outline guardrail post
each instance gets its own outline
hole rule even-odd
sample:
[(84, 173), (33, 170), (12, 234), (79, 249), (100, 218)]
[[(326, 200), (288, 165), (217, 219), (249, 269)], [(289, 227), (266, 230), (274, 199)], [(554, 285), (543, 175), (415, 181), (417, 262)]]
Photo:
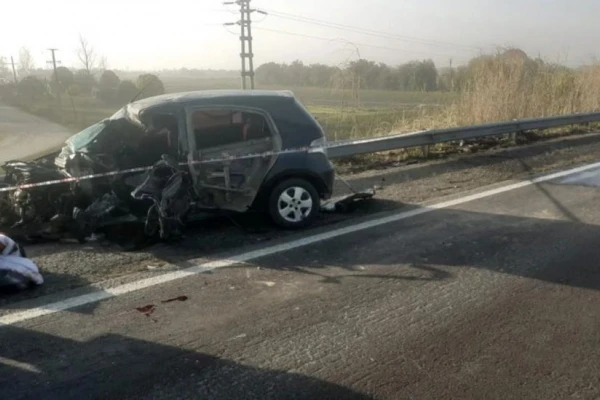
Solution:
[(429, 157), (430, 149), (430, 145), (428, 144), (426, 145), (424, 145), (421, 147), (424, 158), (428, 158)]
[(511, 134), (510, 132), (509, 139), (511, 143), (516, 143), (517, 133), (518, 132), (512, 132)]

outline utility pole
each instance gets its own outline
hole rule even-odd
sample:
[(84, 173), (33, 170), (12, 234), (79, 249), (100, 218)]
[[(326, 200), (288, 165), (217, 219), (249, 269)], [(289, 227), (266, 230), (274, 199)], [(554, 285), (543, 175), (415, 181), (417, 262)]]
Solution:
[(240, 55), (242, 64), (241, 67), (242, 87), (245, 91), (246, 87), (246, 78), (247, 74), (246, 65), (246, 56), (247, 58), (246, 47), (247, 38), (246, 35), (246, 17), (245, 6), (246, 0), (239, 0), (240, 8), (240, 26), (241, 32), (240, 37), (241, 47), (241, 51)]
[(48, 49), (51, 52), (52, 56), (52, 60), (46, 62), (53, 65), (53, 68), (55, 79), (57, 83), (59, 82), (58, 78), (57, 69), (57, 63), (55, 55), (55, 52), (59, 49), (52, 48)]
[(254, 77), (253, 48), (253, 41), (251, 25), (252, 25), (251, 15), (254, 11), (266, 15), (267, 13), (263, 11), (249, 8), (251, 0), (238, 0), (234, 2), (226, 2), (222, 4), (229, 5), (236, 4), (240, 6), (240, 20), (235, 23), (226, 23), (225, 26), (240, 25), (240, 35), (241, 51), (240, 55), (241, 59), (241, 69), (242, 89), (247, 89), (247, 82), (246, 78), (250, 77), (250, 88), (255, 89)]
[(13, 76), (15, 84), (19, 83), (18, 82), (17, 75), (16, 71), (15, 64), (13, 56), (11, 56), (11, 62), (13, 74)]
[[(241, 8), (243, 11), (245, 2), (245, 10), (246, 16), (245, 20), (246, 30), (246, 37), (248, 49), (247, 57), (249, 66), (248, 76), (250, 77), (251, 89), (255, 89), (254, 78), (253, 53), (251, 23), (252, 25), (251, 17), (250, 0), (242, 1)], [(242, 38), (244, 35), (242, 30), (242, 32)]]
[[(59, 90), (60, 83), (58, 77), (57, 70), (57, 61), (55, 56), (55, 52), (59, 49), (52, 48), (47, 49), (51, 52), (52, 56), (52, 60), (47, 61), (48, 64), (52, 64), (53, 68), (57, 91), (56, 93), (59, 101), (60, 103), (60, 88)], [(59, 61), (58, 61), (59, 64), (61, 62)]]
[(449, 61), (450, 73), (450, 77), (451, 83), (450, 81), (451, 91), (454, 92), (454, 75), (453, 64), (453, 60), (451, 57)]

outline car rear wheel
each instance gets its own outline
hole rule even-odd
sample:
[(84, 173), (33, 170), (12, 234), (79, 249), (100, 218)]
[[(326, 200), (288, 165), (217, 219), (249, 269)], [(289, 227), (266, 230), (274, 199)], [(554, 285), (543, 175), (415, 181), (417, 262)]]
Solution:
[(317, 216), (320, 206), (320, 200), (316, 189), (311, 183), (303, 179), (296, 178), (292, 179), (288, 179), (280, 183), (273, 189), (269, 198), (269, 202), (268, 211), (271, 218), (278, 226), (292, 229), (305, 227), (311, 224)]

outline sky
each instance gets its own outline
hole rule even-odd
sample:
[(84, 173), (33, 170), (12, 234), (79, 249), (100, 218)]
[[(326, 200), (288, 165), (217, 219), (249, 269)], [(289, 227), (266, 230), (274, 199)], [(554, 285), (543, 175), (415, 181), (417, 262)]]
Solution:
[[(359, 57), (393, 65), (416, 59), (433, 59), (438, 66), (459, 65), (481, 52), (490, 52), (499, 47), (519, 47), (530, 55), (571, 65), (585, 64), (599, 56), (600, 24), (596, 23), (600, 10), (600, 0), (356, 0), (251, 0), (252, 8), (268, 11), (268, 15), (253, 13), (255, 66), (269, 61), (288, 62), (299, 59), (306, 63), (320, 63), (340, 65)], [(63, 66), (78, 67), (76, 53), (79, 35), (85, 37), (97, 54), (106, 57), (109, 69), (152, 70), (177, 68), (220, 69), (240, 69), (239, 26), (222, 26), (239, 19), (236, 5), (226, 5), (216, 0), (19, 0), (5, 2), (2, 7), (3, 18), (0, 27), (0, 56), (18, 58), (19, 49), (24, 46), (30, 49), (37, 67), (45, 67), (50, 57), (48, 48), (58, 48), (57, 57)], [(335, 29), (331, 24), (344, 25), (347, 29)]]

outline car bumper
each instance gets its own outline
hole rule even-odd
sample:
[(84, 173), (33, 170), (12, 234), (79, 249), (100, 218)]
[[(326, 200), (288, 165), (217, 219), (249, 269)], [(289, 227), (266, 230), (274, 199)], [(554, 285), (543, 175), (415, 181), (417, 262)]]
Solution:
[(326, 200), (331, 198), (334, 189), (335, 175), (334, 166), (325, 154), (317, 152), (309, 154), (307, 160), (307, 169), (311, 174), (315, 175), (320, 182), (319, 193), (322, 199)]

